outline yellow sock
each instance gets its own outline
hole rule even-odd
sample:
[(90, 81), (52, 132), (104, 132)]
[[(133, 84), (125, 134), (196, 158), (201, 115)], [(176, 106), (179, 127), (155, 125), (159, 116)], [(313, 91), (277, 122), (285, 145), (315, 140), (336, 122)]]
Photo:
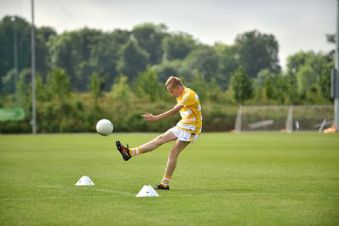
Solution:
[(163, 177), (160, 183), (162, 185), (165, 187), (168, 187), (171, 179), (171, 176), (165, 176), (167, 175), (163, 176)]
[(141, 154), (140, 149), (141, 148), (137, 147), (135, 148), (130, 148), (129, 150), (129, 154), (132, 156), (137, 156)]

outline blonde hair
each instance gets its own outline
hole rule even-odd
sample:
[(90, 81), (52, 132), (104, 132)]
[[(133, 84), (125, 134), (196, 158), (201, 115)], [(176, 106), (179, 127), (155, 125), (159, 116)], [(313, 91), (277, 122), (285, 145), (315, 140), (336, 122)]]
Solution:
[(183, 83), (182, 83), (181, 79), (178, 79), (180, 78), (174, 76), (170, 76), (166, 82), (165, 85), (166, 88), (171, 87), (171, 88), (175, 88), (179, 86), (183, 87)]

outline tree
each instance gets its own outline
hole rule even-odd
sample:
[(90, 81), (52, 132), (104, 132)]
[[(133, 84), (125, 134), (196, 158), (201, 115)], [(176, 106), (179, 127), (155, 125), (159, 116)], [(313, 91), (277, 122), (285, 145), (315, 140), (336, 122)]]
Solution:
[(123, 75), (121, 75), (117, 77), (114, 84), (112, 86), (112, 90), (111, 88), (112, 95), (115, 100), (119, 100), (124, 102), (126, 101), (127, 103), (130, 98), (132, 93), (130, 87), (128, 83), (128, 77)]
[(90, 78), (90, 80), (89, 89), (95, 103), (96, 105), (98, 99), (101, 95), (101, 85), (102, 81), (97, 73), (93, 73)]
[(80, 91), (87, 91), (87, 85), (89, 82), (89, 78), (92, 73), (96, 71), (97, 67), (96, 63), (91, 57), (93, 48), (98, 42), (102, 36), (102, 32), (98, 30), (85, 28), (76, 31), (66, 32), (62, 34), (57, 36), (51, 37), (48, 43), (48, 46), (50, 50), (51, 65), (54, 67), (58, 67), (63, 68), (70, 77), (71, 84), (73, 89)]
[(311, 65), (306, 64), (302, 66), (299, 69), (296, 74), (297, 82), (297, 86), (299, 95), (305, 95), (308, 89), (315, 83), (316, 83), (316, 76), (314, 73), (314, 72), (310, 66)]
[(284, 78), (281, 73), (276, 73), (272, 72), (267, 69), (263, 69), (263, 70), (259, 72), (257, 77), (254, 81), (253, 85), (254, 93), (254, 99), (259, 103), (267, 103), (274, 104), (272, 103), (284, 104), (288, 96), (287, 89), (287, 84), (286, 75)]
[(156, 64), (161, 62), (162, 60), (163, 52), (162, 45), (162, 41), (166, 33), (165, 33), (167, 29), (165, 25), (164, 24), (156, 25), (149, 23), (144, 23), (146, 24), (142, 24), (135, 26), (132, 30), (132, 34), (139, 46), (147, 52), (149, 56), (149, 60), (150, 64)]
[(121, 47), (129, 41), (130, 37), (130, 32), (125, 30), (121, 30), (117, 29), (112, 32), (102, 34), (98, 39), (98, 41), (92, 48), (91, 57), (91, 61), (95, 67), (96, 73), (99, 73), (103, 81), (102, 85), (103, 90), (110, 90), (114, 80), (117, 75), (118, 75), (117, 66), (119, 58), (119, 54)]
[[(30, 53), (30, 24), (24, 19), (19, 17), (5, 16), (0, 22), (0, 89), (1, 93), (4, 93), (4, 90), (8, 84), (2, 84), (3, 77), (8, 76), (10, 71), (14, 69), (14, 45), (16, 44), (17, 48), (17, 52), (18, 72), (24, 69), (29, 67), (31, 62)], [(37, 48), (39, 48), (39, 43), (37, 43)], [(15, 35), (17, 41), (15, 44)], [(10, 92), (13, 93), (13, 89), (11, 89)], [(13, 85), (14, 88), (14, 82)]]
[(160, 99), (163, 95), (163, 85), (159, 82), (158, 77), (155, 71), (150, 67), (148, 67), (147, 70), (140, 74), (136, 80), (135, 85), (138, 96), (146, 96), (153, 102)]
[(135, 40), (132, 39), (121, 48), (119, 61), (117, 67), (120, 74), (123, 74), (128, 76), (129, 80), (133, 81), (138, 75), (138, 74), (146, 69), (148, 62), (148, 55), (146, 51), (141, 48), (140, 47)]
[(263, 34), (256, 30), (236, 36), (235, 45), (239, 57), (239, 61), (242, 66), (245, 70), (248, 75), (252, 78), (256, 77), (259, 71), (266, 68), (274, 72), (280, 71), (280, 68), (278, 54), (278, 43), (275, 38), (273, 34)]
[(27, 70), (22, 70), (19, 76), (17, 84), (17, 91), (16, 89), (17, 95), (16, 93), (17, 97), (18, 105), (22, 107), (23, 107), (27, 112), (31, 103), (31, 86), (29, 85), (30, 81), (30, 74), (31, 76), (30, 70), (26, 69)]
[(274, 98), (277, 102), (279, 104), (287, 104), (288, 98), (288, 80), (287, 76), (281, 73), (277, 73), (274, 78), (275, 94)]
[(324, 60), (324, 64), (322, 68), (322, 72), (319, 79), (320, 91), (321, 89), (322, 96), (328, 100), (331, 100), (331, 76), (329, 76), (329, 75), (334, 67), (334, 60), (332, 56), (332, 55), (331, 51), (328, 55), (324, 55), (324, 56), (322, 59)]
[(42, 79), (44, 79), (48, 72), (49, 68), (49, 50), (47, 44), (50, 38), (57, 35), (56, 31), (53, 28), (49, 27), (42, 27), (36, 29), (36, 69), (40, 74), (41, 72)]
[(231, 85), (234, 92), (234, 97), (238, 103), (242, 103), (246, 100), (252, 97), (252, 83), (250, 79), (243, 68), (239, 68), (233, 75), (231, 78)]
[(179, 60), (176, 60), (172, 61), (163, 61), (162, 64), (154, 65), (152, 68), (154, 69), (158, 76), (160, 82), (163, 83), (167, 80), (169, 76), (174, 75), (179, 75), (183, 74), (183, 69), (182, 62), (178, 61)]
[[(6, 85), (1, 83), (3, 77), (7, 75), (12, 69), (13, 71), (15, 66), (14, 57), (14, 51), (16, 51), (17, 67), (18, 73), (26, 68), (30, 68), (31, 64), (31, 25), (24, 19), (20, 17), (16, 16), (5, 16), (0, 22), (0, 86), (1, 92), (4, 86)], [(36, 28), (36, 41), (35, 45), (36, 55), (36, 71), (44, 75), (47, 73), (48, 67), (48, 62), (49, 58), (47, 45), (46, 44), (50, 36), (57, 34), (53, 29), (48, 27)], [(13, 73), (14, 78), (16, 73)]]
[(63, 69), (59, 68), (53, 68), (53, 69), (49, 75), (47, 85), (50, 91), (55, 98), (62, 104), (66, 102), (66, 98), (69, 96), (71, 89), (69, 78), (68, 76)]
[(209, 90), (208, 83), (207, 84), (201, 73), (198, 72), (200, 71), (195, 71), (192, 76), (192, 78), (190, 82), (189, 81), (188, 86), (194, 90), (198, 94), (201, 101), (203, 101), (207, 99)]
[(289, 76), (294, 78), (298, 92), (298, 94), (302, 99), (306, 97), (306, 93), (310, 91), (311, 87), (314, 90), (319, 88), (321, 94), (325, 99), (330, 99), (330, 74), (332, 69), (334, 65), (333, 60), (330, 54), (316, 53), (312, 51), (301, 51), (289, 56), (287, 63), (287, 72)]
[(193, 51), (186, 57), (184, 62), (185, 74), (184, 76), (186, 77), (188, 81), (192, 80), (192, 76), (195, 71), (199, 72), (202, 76), (205, 81), (212, 81), (214, 77), (215, 78), (216, 78), (218, 73), (219, 73), (219, 60), (217, 55), (214, 49), (208, 46), (204, 46), (198, 48)]
[(237, 58), (236, 47), (232, 46), (225, 45), (221, 43), (215, 43), (214, 48), (218, 57), (219, 71), (220, 72), (216, 75), (216, 81), (219, 85), (222, 88), (226, 88), (228, 85), (231, 75), (240, 67), (239, 62)]
[(274, 99), (276, 96), (275, 78), (275, 74), (271, 73), (268, 69), (264, 69), (258, 73), (258, 76), (255, 81), (256, 81), (256, 85), (255, 88), (263, 88), (264, 90), (265, 97), (266, 97), (269, 99)]
[(13, 68), (11, 71), (10, 69), (4, 77), (3, 75), (0, 81), (2, 86), (1, 89), (1, 93), (4, 94), (13, 94), (15, 90), (16, 85), (15, 76), (15, 71)]
[(191, 35), (184, 33), (177, 33), (175, 34), (170, 34), (165, 37), (167, 38), (164, 38), (162, 46), (163, 46), (164, 52), (164, 59), (169, 61), (177, 59), (184, 59), (190, 52), (194, 50), (197, 45), (196, 41), (195, 41)]
[(47, 101), (51, 100), (52, 96), (52, 94), (48, 88), (44, 83), (43, 79), (40, 73), (37, 73), (36, 76), (35, 80), (36, 84), (35, 83), (36, 89), (36, 99), (40, 101)]
[(322, 97), (321, 89), (319, 85), (320, 84), (312, 84), (312, 86), (306, 91), (305, 96), (305, 102), (307, 103), (314, 104), (318, 103), (322, 103), (326, 102), (323, 96)]
[(287, 104), (301, 104), (300, 100), (300, 96), (298, 94), (298, 90), (297, 85), (298, 87), (296, 76), (292, 74), (287, 74), (286, 77), (286, 82), (287, 90), (286, 88), (287, 100)]

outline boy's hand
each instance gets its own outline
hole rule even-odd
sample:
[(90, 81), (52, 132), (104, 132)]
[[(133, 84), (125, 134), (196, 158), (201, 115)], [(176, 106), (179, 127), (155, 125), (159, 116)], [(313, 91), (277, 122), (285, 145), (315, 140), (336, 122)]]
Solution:
[(157, 119), (157, 117), (150, 113), (146, 113), (143, 115), (141, 115), (145, 120), (150, 121), (156, 121)]

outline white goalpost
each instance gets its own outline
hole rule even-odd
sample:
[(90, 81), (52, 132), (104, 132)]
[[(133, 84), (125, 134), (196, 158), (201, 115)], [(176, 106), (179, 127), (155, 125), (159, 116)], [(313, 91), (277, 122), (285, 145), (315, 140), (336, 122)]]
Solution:
[(235, 132), (250, 131), (282, 131), (287, 132), (300, 131), (317, 131), (321, 132), (333, 124), (333, 106), (321, 105), (317, 105), (313, 106), (240, 106), (237, 115), (235, 122)]

